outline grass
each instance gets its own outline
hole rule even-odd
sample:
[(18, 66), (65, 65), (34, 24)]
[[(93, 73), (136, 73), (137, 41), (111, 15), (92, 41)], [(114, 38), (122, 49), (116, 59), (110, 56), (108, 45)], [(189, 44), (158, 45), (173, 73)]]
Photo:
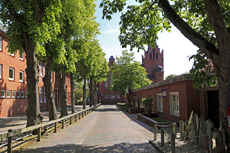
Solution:
[(123, 105), (121, 105), (121, 107), (128, 110), (128, 111), (132, 108), (134, 108), (129, 106)]
[(125, 106), (127, 104), (123, 103), (117, 103), (121, 106)]
[(156, 117), (152, 117), (150, 118), (158, 122), (169, 122), (169, 121)]

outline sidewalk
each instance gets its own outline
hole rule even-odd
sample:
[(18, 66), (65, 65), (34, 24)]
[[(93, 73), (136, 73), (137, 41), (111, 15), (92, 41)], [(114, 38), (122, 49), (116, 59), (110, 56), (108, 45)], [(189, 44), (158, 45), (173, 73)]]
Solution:
[[(0, 118), (0, 134), (8, 132), (8, 129), (12, 129), (14, 130), (21, 129), (26, 127), (27, 119), (26, 114), (22, 115), (21, 115), (9, 117)], [(49, 116), (48, 118), (49, 112), (47, 111), (43, 111), (41, 112), (44, 117), (43, 120), (43, 122), (48, 122), (49, 120)], [(75, 105), (75, 110), (76, 112), (82, 110), (83, 106), (81, 105)], [(68, 107), (68, 114), (71, 114), (71, 107)], [(60, 115), (60, 108), (57, 109), (58, 113), (58, 118)], [(86, 108), (90, 107), (87, 104)]]

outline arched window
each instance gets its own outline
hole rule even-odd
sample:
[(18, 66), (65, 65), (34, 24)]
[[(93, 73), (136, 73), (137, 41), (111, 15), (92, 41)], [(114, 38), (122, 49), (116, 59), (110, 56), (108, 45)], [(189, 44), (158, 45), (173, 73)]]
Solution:
[(152, 54), (150, 52), (150, 59), (152, 59)]
[(153, 48), (153, 59), (155, 59), (155, 50)]
[(158, 53), (156, 53), (156, 59), (158, 59)]

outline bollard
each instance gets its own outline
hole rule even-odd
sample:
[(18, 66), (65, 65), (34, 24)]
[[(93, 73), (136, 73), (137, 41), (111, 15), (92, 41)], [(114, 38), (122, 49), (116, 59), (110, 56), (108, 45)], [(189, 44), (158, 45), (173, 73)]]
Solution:
[[(12, 139), (11, 132), (12, 134), (12, 129), (9, 129), (8, 132), (8, 146), (7, 151), (8, 153), (12, 153)], [(9, 137), (9, 135), (10, 135), (10, 136)]]
[(82, 111), (82, 117), (84, 117), (84, 113)]
[(81, 116), (79, 112), (78, 116), (79, 114), (79, 118), (80, 120), (80, 116)]
[(54, 133), (58, 132), (57, 131), (57, 122), (55, 122), (54, 129)]
[(72, 123), (72, 115), (69, 119), (70, 121), (70, 126)]
[(77, 113), (75, 116), (75, 122), (77, 122)]
[(157, 125), (154, 125), (154, 140), (157, 140)]
[(41, 138), (41, 127), (40, 127), (36, 130), (38, 130), (38, 137), (37, 142), (40, 142)]
[(174, 121), (173, 126), (173, 133), (175, 133), (175, 137), (176, 139), (177, 129), (177, 125)]
[(64, 118), (62, 121), (62, 129), (64, 129)]
[(161, 146), (164, 146), (164, 131), (162, 127), (161, 130)]
[(173, 133), (171, 135), (171, 149), (172, 153), (175, 153), (175, 141), (176, 135), (177, 134)]

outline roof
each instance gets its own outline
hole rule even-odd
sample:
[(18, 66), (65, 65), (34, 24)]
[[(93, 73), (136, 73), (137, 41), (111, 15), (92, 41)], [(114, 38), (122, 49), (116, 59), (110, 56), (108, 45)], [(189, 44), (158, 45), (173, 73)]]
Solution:
[(154, 70), (153, 72), (159, 72), (164, 71), (162, 66), (158, 65)]
[(0, 32), (4, 33), (4, 35), (7, 31), (7, 28), (5, 27), (4, 26), (0, 21)]

